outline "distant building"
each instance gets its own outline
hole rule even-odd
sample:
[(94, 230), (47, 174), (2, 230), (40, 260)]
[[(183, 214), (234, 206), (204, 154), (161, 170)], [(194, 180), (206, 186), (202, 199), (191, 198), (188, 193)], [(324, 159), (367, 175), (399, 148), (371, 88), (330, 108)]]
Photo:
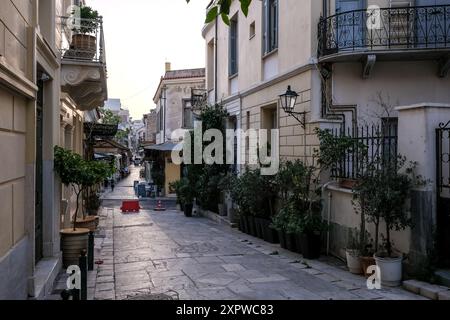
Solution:
[[(162, 77), (154, 97), (154, 102), (157, 106), (155, 111), (156, 115), (156, 145), (145, 148), (147, 156), (154, 160), (155, 167), (162, 171), (164, 178), (163, 186), (166, 195), (171, 195), (175, 192), (169, 188), (170, 183), (174, 182), (180, 179), (181, 175), (181, 167), (171, 162), (171, 153), (183, 136), (183, 130), (193, 130), (195, 117), (191, 105), (192, 94), (193, 90), (205, 90), (205, 68), (177, 70), (171, 70), (171, 64), (166, 62), (166, 74)], [(174, 132), (181, 133), (173, 136)]]
[(157, 126), (157, 115), (156, 110), (152, 110), (149, 114), (144, 115), (143, 120), (144, 125), (145, 129), (145, 136), (142, 142), (146, 145), (151, 144), (155, 144), (156, 142)]
[(108, 99), (105, 103), (105, 104), (104, 108), (110, 110), (115, 114), (118, 115), (120, 112), (122, 108), (121, 100), (119, 99)]

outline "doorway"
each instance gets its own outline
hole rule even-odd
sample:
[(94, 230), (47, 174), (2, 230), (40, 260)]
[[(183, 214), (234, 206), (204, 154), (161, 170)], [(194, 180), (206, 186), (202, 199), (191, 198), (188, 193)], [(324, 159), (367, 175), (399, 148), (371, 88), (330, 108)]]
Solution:
[(336, 36), (336, 43), (338, 51), (345, 50), (352, 50), (364, 47), (365, 42), (364, 37), (366, 23), (365, 0), (336, 0), (336, 14), (340, 16), (337, 17)]
[(38, 71), (38, 79), (37, 84), (38, 88), (36, 106), (36, 157), (35, 194), (35, 263), (39, 262), (43, 257), (43, 122), (44, 88), (44, 83), (42, 73)]
[(436, 131), (436, 140), (437, 152), (436, 156), (437, 164), (436, 162), (437, 200), (437, 247), (440, 263), (442, 267), (450, 267), (450, 120), (446, 125), (442, 124)]

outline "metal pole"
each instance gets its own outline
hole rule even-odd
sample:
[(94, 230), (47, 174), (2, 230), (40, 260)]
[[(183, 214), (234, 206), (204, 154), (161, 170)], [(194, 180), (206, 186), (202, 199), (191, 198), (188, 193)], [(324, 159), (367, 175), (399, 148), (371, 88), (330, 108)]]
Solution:
[(81, 273), (81, 285), (80, 296), (80, 300), (87, 300), (87, 257), (86, 255), (87, 253), (85, 249), (81, 251), (81, 254), (79, 258), (79, 266)]
[(89, 271), (93, 271), (94, 269), (94, 232), (91, 231), (89, 234), (88, 254), (88, 269)]

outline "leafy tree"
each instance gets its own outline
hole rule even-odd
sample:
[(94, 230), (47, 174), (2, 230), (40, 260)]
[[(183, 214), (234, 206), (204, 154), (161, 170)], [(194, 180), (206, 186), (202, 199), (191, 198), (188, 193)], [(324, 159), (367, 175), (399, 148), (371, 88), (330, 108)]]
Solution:
[(103, 124), (112, 125), (116, 125), (120, 124), (122, 120), (119, 116), (114, 114), (111, 110), (105, 108), (101, 108), (100, 111), (101, 116), (101, 120)]
[(271, 218), (274, 214), (274, 205), (277, 195), (277, 187), (274, 176), (264, 176), (259, 169), (254, 170), (250, 170), (247, 168), (244, 173), (237, 177), (233, 175), (228, 177), (227, 187), (233, 200), (238, 206), (241, 214), (245, 216), (254, 216), (266, 218)]
[[(218, 212), (218, 205), (221, 201), (222, 190), (222, 181), (229, 171), (229, 165), (226, 164), (226, 153), (223, 154), (222, 164), (214, 164), (210, 165), (204, 164), (189, 164), (185, 166), (185, 175), (190, 184), (192, 189), (196, 191), (196, 198), (200, 206), (205, 209)], [(229, 115), (221, 105), (204, 106), (199, 119), (202, 123), (202, 136), (208, 130), (214, 129), (221, 132), (222, 136), (226, 136), (225, 120)], [(191, 154), (194, 155), (194, 132), (189, 132), (191, 141)], [(223, 141), (223, 150), (226, 150), (226, 141)], [(207, 146), (203, 144), (203, 153)]]
[[(220, 16), (225, 24), (229, 25), (230, 23), (229, 14), (230, 16), (230, 8), (233, 0), (218, 0), (216, 3), (209, 7), (206, 18), (205, 23), (210, 23), (216, 19)], [(252, 0), (239, 0), (241, 6), (241, 10), (246, 17), (248, 15), (249, 7), (251, 4)], [(186, 0), (187, 4), (191, 0)]]
[(73, 226), (76, 231), (76, 225), (79, 208), (79, 202), (81, 194), (86, 190), (102, 182), (114, 172), (113, 167), (109, 164), (104, 162), (90, 161), (84, 160), (80, 155), (73, 152), (57, 146), (54, 149), (55, 154), (54, 159), (54, 167), (60, 178), (62, 183), (67, 186), (72, 186), (76, 196), (76, 208), (73, 219)]
[(381, 159), (375, 160), (361, 178), (354, 190), (355, 194), (355, 202), (364, 213), (368, 221), (374, 223), (376, 228), (375, 235), (375, 250), (379, 250), (379, 228), (381, 220), (385, 221), (386, 230), (384, 247), (382, 251), (390, 258), (393, 251), (391, 237), (391, 231), (401, 231), (413, 225), (405, 207), (406, 201), (410, 195), (411, 189), (416, 185), (421, 183), (419, 178), (414, 175), (415, 162), (407, 164), (404, 157), (398, 156), (397, 161), (388, 162), (384, 162), (382, 166), (378, 164)]

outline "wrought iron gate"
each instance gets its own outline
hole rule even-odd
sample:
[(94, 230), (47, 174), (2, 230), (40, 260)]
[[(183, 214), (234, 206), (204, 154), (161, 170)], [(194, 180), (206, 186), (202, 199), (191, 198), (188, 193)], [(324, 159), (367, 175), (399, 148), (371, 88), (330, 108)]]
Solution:
[(436, 131), (436, 156), (437, 198), (437, 242), (440, 260), (446, 266), (450, 266), (450, 120), (449, 122), (440, 124)]

